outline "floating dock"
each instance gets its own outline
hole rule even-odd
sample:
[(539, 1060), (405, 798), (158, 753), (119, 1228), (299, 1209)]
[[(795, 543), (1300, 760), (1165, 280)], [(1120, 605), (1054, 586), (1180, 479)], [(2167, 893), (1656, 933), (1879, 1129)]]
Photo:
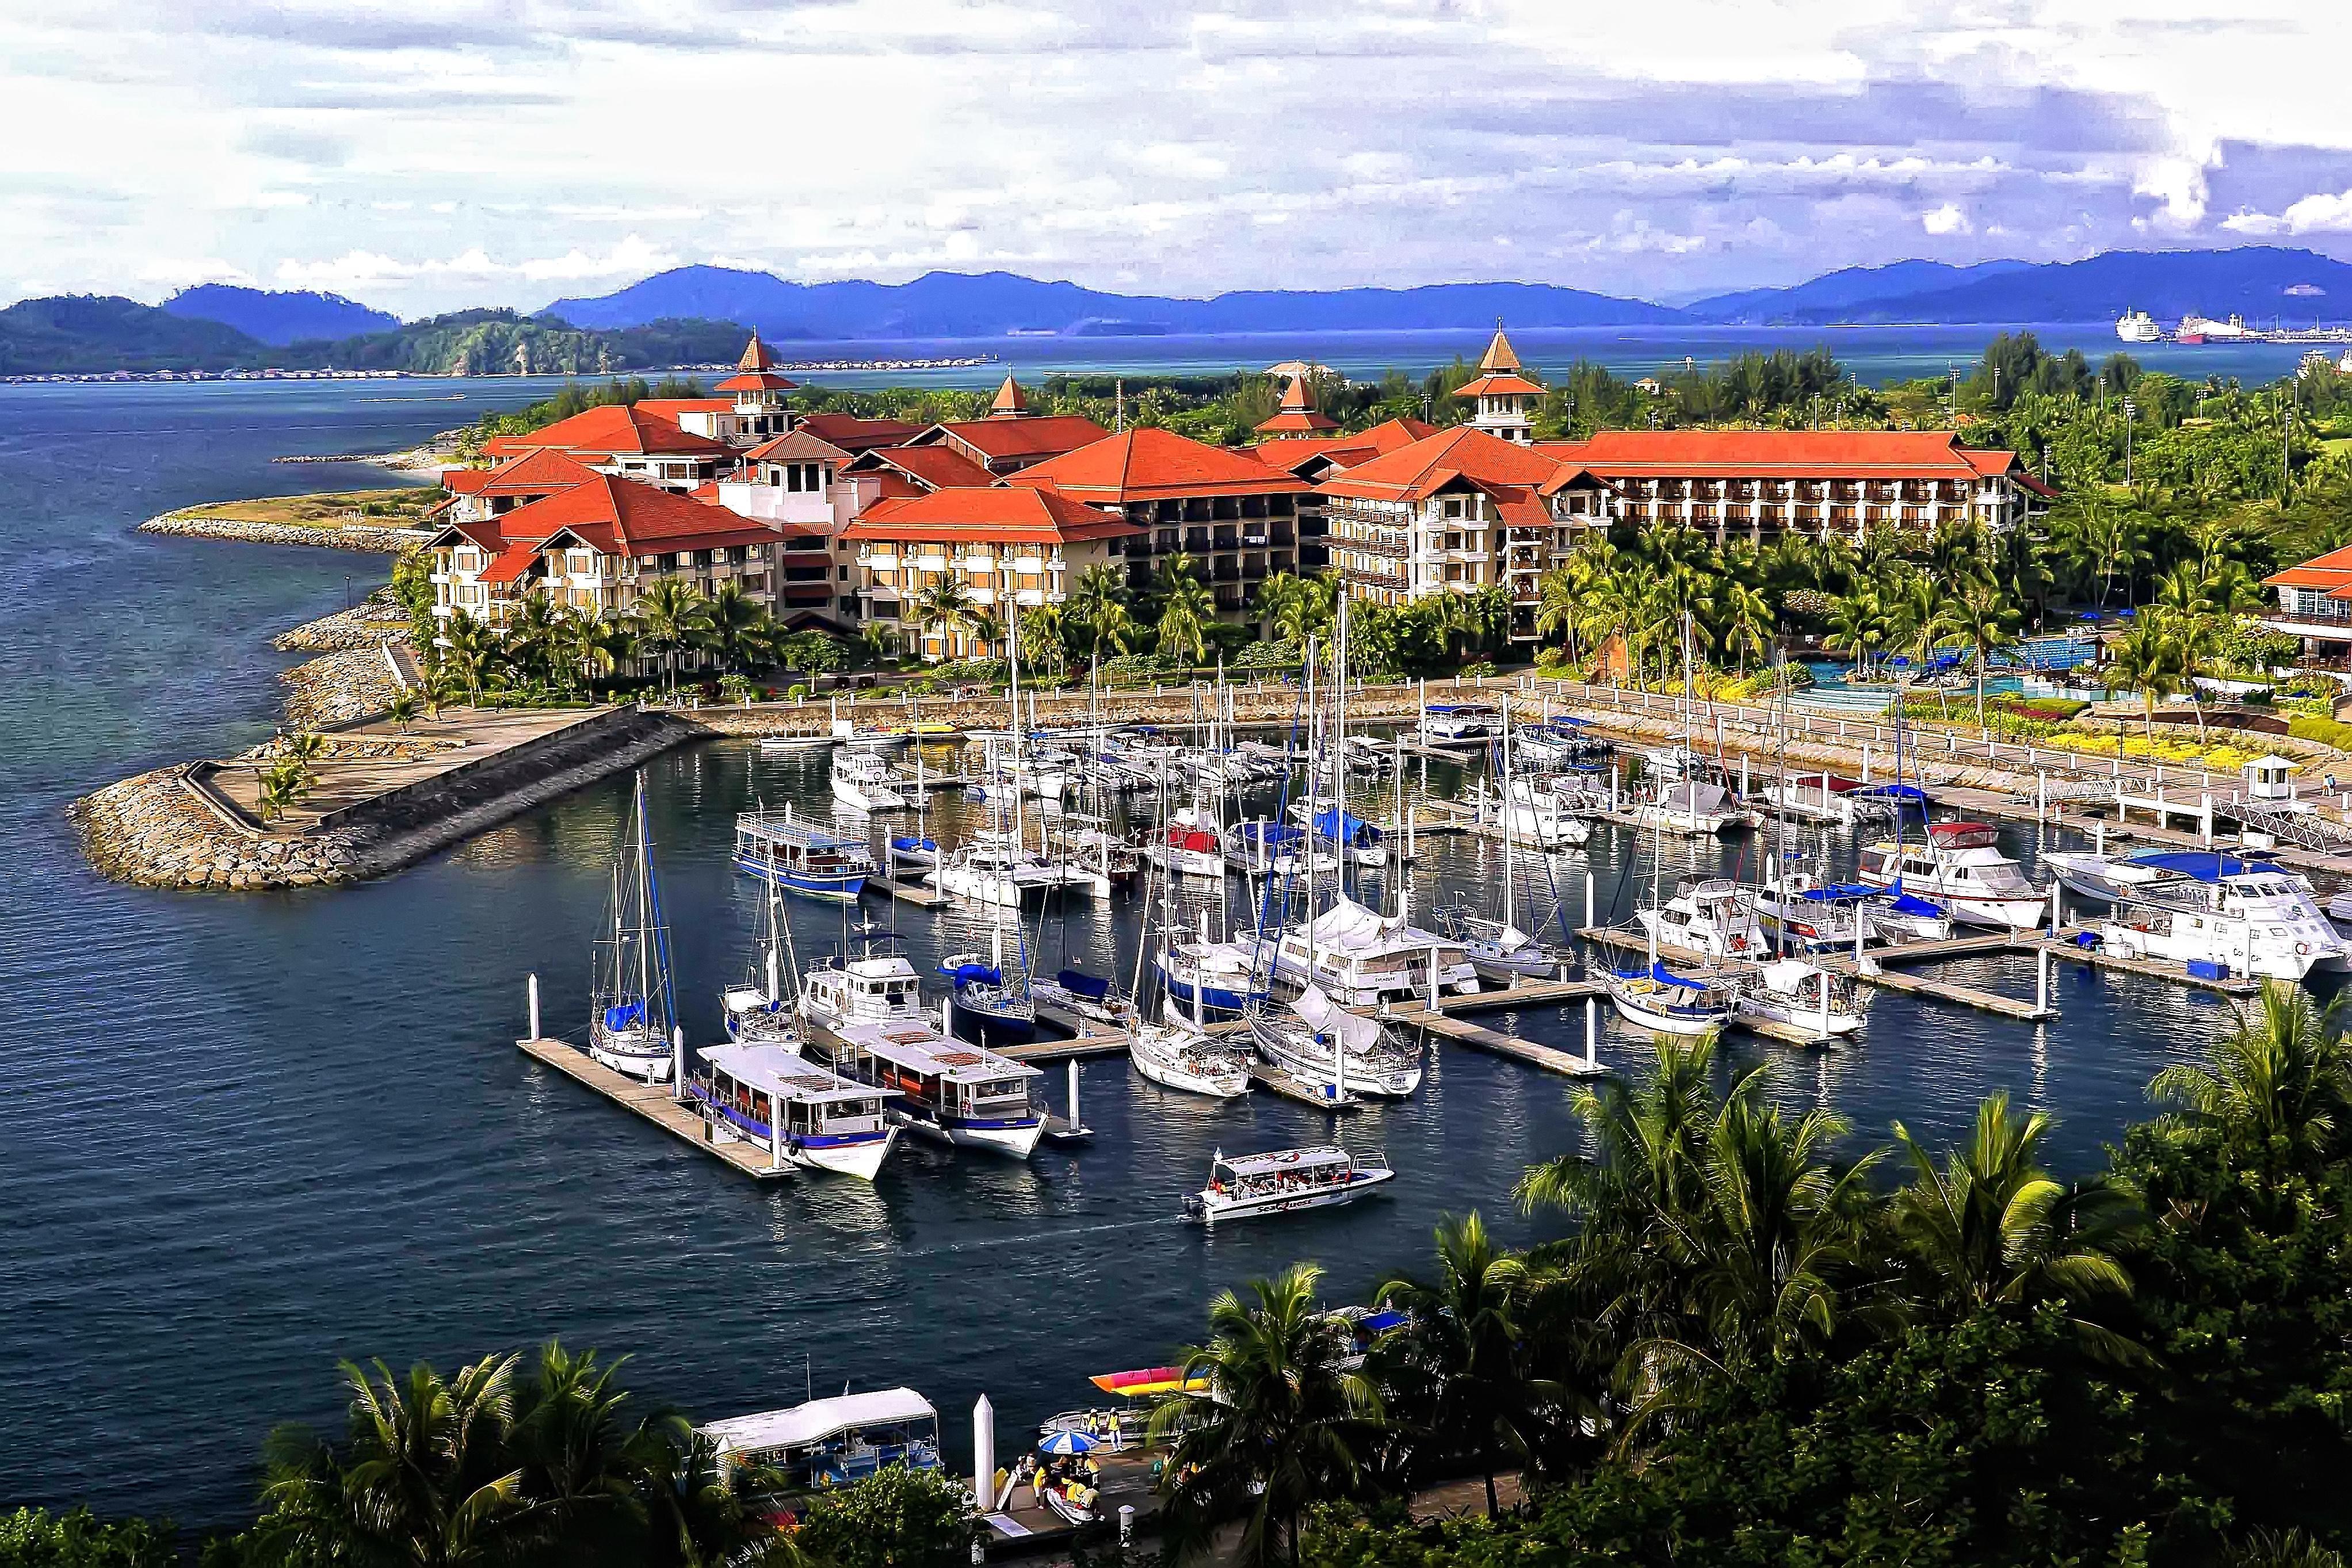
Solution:
[[(2023, 1000), (1981, 988), (1929, 979), (1898, 971), (1907, 965), (2035, 947), (2034, 939), (2016, 940), (2005, 933), (1989, 933), (1935, 942), (1914, 943), (1865, 950), (1865, 963), (1858, 969), (1851, 954), (1804, 954), (1805, 960), (1830, 973), (1850, 977), (1878, 988), (1941, 1000), (2021, 1020), (2035, 1021), (2055, 1015), (2045, 1000)], [(1621, 951), (1648, 953), (1647, 936), (1610, 927), (1585, 927), (1578, 933), (1586, 940)], [(1660, 944), (1660, 957), (1697, 966), (1716, 966), (1708, 956), (1671, 944)]]
[(667, 1087), (646, 1084), (597, 1063), (585, 1051), (561, 1040), (544, 1037), (517, 1040), (517, 1048), (533, 1060), (558, 1071), (747, 1176), (764, 1180), (793, 1174), (794, 1166), (775, 1164), (770, 1151), (748, 1140), (718, 1141), (706, 1119), (674, 1098)]
[(935, 887), (887, 875), (878, 871), (865, 877), (861, 892), (879, 892), (898, 900), (926, 909), (936, 908), (946, 901), (946, 895)]
[(1389, 1017), (1394, 1021), (1421, 1030), (1423, 1034), (1557, 1074), (1573, 1077), (1599, 1076), (1608, 1071), (1594, 1056), (1580, 1056), (1503, 1033), (1466, 1020), (1416, 1008), (1393, 1010)]

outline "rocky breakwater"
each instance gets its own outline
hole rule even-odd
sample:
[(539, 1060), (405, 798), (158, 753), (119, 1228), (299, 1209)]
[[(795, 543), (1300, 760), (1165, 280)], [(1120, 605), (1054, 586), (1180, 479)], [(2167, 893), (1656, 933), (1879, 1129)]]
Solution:
[(357, 525), (321, 527), (207, 517), (199, 512), (164, 513), (140, 524), (137, 531), (170, 536), (331, 549), (365, 553), (400, 554), (416, 546), (421, 536), (414, 530)]
[(89, 860), (101, 873), (119, 881), (152, 887), (248, 890), (315, 886), (348, 882), (359, 873), (361, 848), (348, 833), (271, 833), (247, 821), (192, 774), (208, 764), (183, 764), (129, 779), (85, 797), (68, 809)]
[(380, 642), (324, 654), (281, 673), (280, 679), (288, 685), (287, 714), (289, 724), (300, 730), (352, 723), (384, 712), (404, 688)]
[(407, 618), (387, 591), (380, 591), (360, 604), (287, 630), (270, 638), (271, 646), (282, 652), (323, 653), (377, 647), (388, 640), (405, 646), (410, 636)]

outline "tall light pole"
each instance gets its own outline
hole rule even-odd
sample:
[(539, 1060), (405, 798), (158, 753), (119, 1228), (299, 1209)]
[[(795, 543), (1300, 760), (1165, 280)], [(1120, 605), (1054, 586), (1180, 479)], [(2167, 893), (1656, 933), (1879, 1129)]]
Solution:
[(2126, 485), (2128, 488), (2133, 483), (2133, 423), (2136, 413), (2136, 404), (2133, 399), (2127, 397), (2123, 400), (2122, 406), (2126, 426)]

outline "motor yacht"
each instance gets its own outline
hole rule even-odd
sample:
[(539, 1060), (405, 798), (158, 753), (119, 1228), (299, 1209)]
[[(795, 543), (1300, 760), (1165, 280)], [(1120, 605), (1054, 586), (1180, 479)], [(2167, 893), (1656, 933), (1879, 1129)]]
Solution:
[(1683, 883), (1673, 897), (1657, 906), (1635, 911), (1636, 919), (1659, 947), (1677, 949), (1713, 959), (1751, 958), (1769, 948), (1763, 928), (1745, 890), (1731, 881), (1718, 878)]
[(2016, 862), (2000, 852), (1997, 829), (1981, 822), (1951, 821), (1928, 824), (1923, 843), (1876, 842), (1863, 849), (1857, 878), (1864, 883), (1907, 894), (1937, 905), (1958, 922), (2016, 931), (2030, 930), (2039, 924), (2049, 907), (2048, 896), (2028, 880)]
[(887, 762), (873, 751), (845, 747), (835, 753), (830, 774), (832, 794), (836, 800), (856, 811), (871, 812), (908, 809), (913, 801), (900, 790)]
[(2116, 905), (2115, 919), (2099, 928), (2108, 948), (2130, 956), (2218, 966), (2232, 973), (2299, 982), (2314, 972), (2346, 968), (2347, 946), (2299, 874), (2269, 861), (2217, 851), (2150, 850), (2113, 857), (2084, 851), (2050, 852), (2044, 859), (2067, 889), (2084, 898)]
[(1427, 998), (1433, 993), (1473, 995), (1478, 988), (1477, 973), (1459, 943), (1343, 896), (1310, 922), (1282, 931), (1275, 946), (1273, 976), (1278, 996), (1317, 989), (1342, 1006), (1358, 1007)]

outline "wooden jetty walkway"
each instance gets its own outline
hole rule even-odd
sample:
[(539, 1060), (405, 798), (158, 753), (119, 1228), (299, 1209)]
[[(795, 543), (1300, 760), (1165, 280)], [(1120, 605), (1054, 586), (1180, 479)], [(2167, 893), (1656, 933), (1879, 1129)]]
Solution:
[(597, 1063), (583, 1051), (561, 1040), (542, 1037), (517, 1040), (517, 1048), (527, 1055), (750, 1176), (764, 1180), (793, 1174), (794, 1167), (776, 1162), (772, 1151), (743, 1138), (718, 1141), (705, 1118), (672, 1097), (667, 1087), (646, 1084)]
[(1420, 1030), (1423, 1034), (1564, 1076), (1580, 1077), (1600, 1075), (1607, 1071), (1593, 1052), (1581, 1057), (1549, 1047), (1422, 1007), (1392, 1009), (1389, 1016), (1394, 1021)]
[(886, 874), (877, 870), (864, 879), (861, 893), (877, 892), (920, 908), (935, 908), (945, 902), (946, 895), (935, 887)]
[[(1827, 972), (1851, 977), (1878, 988), (1929, 998), (2023, 1020), (2039, 1020), (2054, 1015), (2045, 999), (2025, 1000), (1987, 989), (1900, 972), (1908, 965), (2012, 950), (2032, 950), (2034, 939), (2014, 940), (2006, 933), (1986, 933), (1940, 941), (1906, 944), (1867, 950), (1859, 971), (1850, 954), (1813, 954), (1806, 959)], [(1586, 940), (1621, 951), (1648, 952), (1646, 935), (1609, 927), (1585, 927), (1578, 933)], [(1682, 964), (1712, 965), (1709, 956), (1671, 944), (1660, 944), (1660, 956)]]

